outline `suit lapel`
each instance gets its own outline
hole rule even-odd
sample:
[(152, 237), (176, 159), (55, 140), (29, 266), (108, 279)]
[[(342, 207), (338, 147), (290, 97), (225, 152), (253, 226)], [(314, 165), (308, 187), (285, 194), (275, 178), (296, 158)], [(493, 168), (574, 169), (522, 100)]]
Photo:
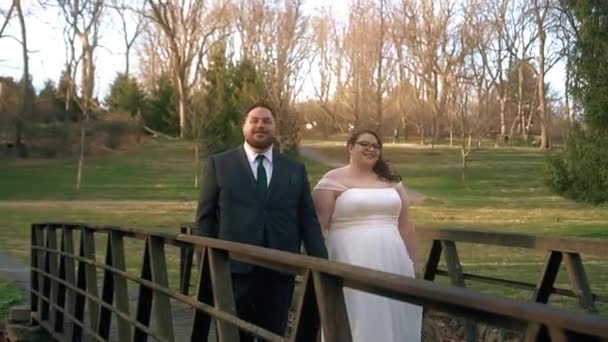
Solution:
[(283, 170), (284, 168), (283, 160), (282, 156), (275, 147), (273, 150), (273, 168), (271, 178), (267, 195), (267, 200), (272, 198), (273, 194), (278, 190), (281, 180), (280, 176), (284, 174)]
[(238, 152), (240, 162), (243, 169), (243, 170), (247, 176), (250, 185), (254, 188), (256, 187), (256, 181), (250, 166), (247, 156), (243, 147), (241, 147)]

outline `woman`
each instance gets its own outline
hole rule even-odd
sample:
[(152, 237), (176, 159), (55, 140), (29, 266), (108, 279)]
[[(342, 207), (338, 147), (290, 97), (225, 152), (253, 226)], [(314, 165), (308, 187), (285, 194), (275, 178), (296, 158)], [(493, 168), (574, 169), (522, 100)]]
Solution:
[[(369, 129), (351, 133), (347, 143), (350, 158), (349, 165), (327, 172), (314, 189), (313, 197), (320, 222), (326, 234), (326, 241), (330, 259), (387, 272), (414, 277), (416, 258), (414, 229), (408, 218), (408, 213), (403, 186), (400, 181), (400, 176), (392, 172), (382, 158), (382, 144), (377, 134)], [(351, 331), (354, 342), (366, 342), (375, 341), (390, 342), (421, 341), (422, 307), (346, 288), (344, 293)]]

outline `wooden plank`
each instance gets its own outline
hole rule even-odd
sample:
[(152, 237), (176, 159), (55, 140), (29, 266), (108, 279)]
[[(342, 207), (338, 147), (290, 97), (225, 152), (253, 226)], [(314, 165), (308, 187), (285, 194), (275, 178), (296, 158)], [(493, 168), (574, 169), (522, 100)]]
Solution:
[[(207, 304), (213, 305), (213, 300), (208, 257), (206, 248), (201, 249), (201, 256), (199, 260), (199, 264), (200, 268), (199, 273), (199, 278), (197, 284), (197, 301)], [(208, 337), (211, 318), (209, 315), (200, 310), (196, 310), (194, 317), (191, 335), (191, 341), (194, 342), (206, 341)]]
[[(125, 256), (124, 241), (122, 232), (115, 231), (111, 231), (109, 235), (110, 242), (112, 246), (111, 250), (112, 262), (113, 267), (121, 271), (126, 271)], [(119, 274), (113, 274), (115, 290), (114, 295), (115, 305), (118, 310), (128, 316), (129, 314), (129, 301), (127, 280)], [(117, 315), (118, 334), (120, 341), (129, 341), (132, 335), (131, 324), (126, 320)]]
[[(56, 332), (63, 332), (64, 323), (63, 310), (65, 307), (65, 300), (66, 288), (62, 282), (58, 283), (57, 297), (53, 299), (56, 304), (54, 311), (55, 322), (54, 323), (54, 328)], [(59, 267), (58, 276), (60, 280), (65, 281), (66, 279), (65, 258), (61, 256), (58, 256), (59, 260)], [(65, 251), (64, 234), (64, 228), (62, 227), (61, 232), (60, 245), (60, 249), (63, 253)]]
[(185, 295), (189, 294), (191, 278), (192, 269), (193, 265), (194, 249), (192, 245), (184, 247), (180, 250), (181, 263), (180, 274), (180, 292)]
[[(163, 240), (155, 237), (148, 238), (147, 244), (149, 245), (152, 280), (161, 287), (169, 288), (169, 282), (168, 284), (166, 258)], [(163, 293), (155, 291), (154, 296), (155, 307), (154, 312), (157, 324), (158, 334), (169, 341), (174, 341), (173, 322), (173, 317), (171, 309), (170, 297)]]
[[(33, 314), (38, 312), (41, 308), (41, 301), (36, 292), (42, 292), (42, 287), (43, 277), (38, 274), (35, 270), (44, 268), (44, 253), (34, 248), (31, 248), (31, 255), (30, 259), (31, 265), (31, 282), (32, 286), (31, 299), (31, 311)], [(31, 238), (32, 242), (32, 247), (44, 247), (44, 232), (43, 227), (37, 224), (32, 224), (31, 229), (32, 234)]]
[[(142, 324), (149, 327), (150, 320), (153, 301), (153, 291), (148, 287), (140, 283), (136, 316), (136, 320)], [(145, 243), (141, 274), (141, 279), (152, 281), (152, 276), (150, 262), (149, 244)], [(135, 327), (133, 342), (147, 342), (147, 334), (141, 329)]]
[[(84, 323), (85, 301), (85, 296), (81, 293), (77, 293), (75, 300), (75, 312), (74, 316), (77, 321)], [(78, 289), (86, 291), (87, 287), (86, 282), (86, 273), (85, 271), (86, 265), (83, 261), (79, 260), (78, 263), (76, 285)], [(72, 338), (73, 341), (80, 341), (82, 337), (83, 328), (79, 325), (73, 325)], [(85, 232), (81, 231), (80, 239), (79, 254), (80, 257), (84, 257), (85, 254), (84, 249), (84, 233)], [(91, 322), (91, 327), (96, 328), (96, 320)]]
[(558, 273), (562, 258), (562, 253), (557, 251), (550, 251), (548, 254), (543, 271), (540, 278), (532, 297), (532, 301), (540, 303), (548, 303), (549, 298), (551, 294), (554, 283)]
[[(87, 307), (89, 319), (89, 324), (93, 329), (97, 329), (100, 315), (100, 305), (92, 299), (98, 297), (99, 289), (98, 291), (97, 272), (97, 268), (93, 265), (89, 264), (85, 264), (85, 277), (86, 289), (90, 296), (87, 300)], [(94, 262), (96, 261), (96, 254), (94, 230), (86, 228), (82, 228), (81, 232), (83, 247), (84, 258)]]
[[(569, 340), (565, 333), (562, 329), (556, 327), (550, 326), (548, 328), (549, 335), (551, 342), (565, 342), (569, 341)], [(579, 339), (575, 340), (578, 341), (582, 341)]]
[[(65, 281), (71, 285), (76, 287), (75, 270), (75, 264), (74, 259), (63, 256), (65, 268)], [(74, 255), (74, 239), (72, 227), (64, 227), (63, 238), (64, 252)], [(66, 296), (66, 311), (68, 315), (74, 316), (75, 312), (75, 291), (68, 289)], [(69, 319), (68, 321), (66, 329), (66, 336), (71, 340), (73, 340), (73, 330), (72, 328), (74, 324)]]
[(564, 252), (589, 254), (604, 257), (608, 257), (608, 241), (597, 239), (565, 238), (553, 237), (544, 237), (525, 234), (490, 231), (475, 231), (462, 229), (446, 228), (427, 228), (417, 227), (416, 232), (418, 239), (435, 240), (447, 240), (508, 247), (515, 247), (548, 251), (552, 250)]
[(461, 265), (455, 244), (453, 241), (441, 241), (442, 246), (445, 250), (444, 255), (448, 272), (452, 285), (462, 287), (466, 287), (464, 279)]
[[(39, 297), (40, 309), (40, 315), (38, 318), (42, 321), (47, 321), (49, 318), (49, 309), (50, 305), (49, 301), (46, 301)], [(50, 280), (47, 276), (43, 276), (42, 283), (42, 296), (50, 299)], [(44, 272), (50, 273), (49, 252), (42, 252), (42, 263)], [(45, 247), (48, 247), (47, 238), (48, 240), (48, 229), (45, 225), (42, 230), (43, 234), (43, 242)]]
[[(51, 301), (51, 305), (49, 313), (50, 315), (49, 319), (51, 327), (56, 327), (56, 323), (57, 319), (56, 315), (56, 311), (53, 306), (58, 305), (56, 301), (58, 296), (58, 283), (56, 280), (50, 279), (50, 292), (48, 297)], [(58, 262), (58, 254), (47, 251), (47, 259), (49, 264), (49, 268), (48, 273), (55, 277), (59, 277)], [(51, 250), (57, 251), (57, 232), (53, 227), (49, 227), (47, 231), (47, 248)]]
[(433, 240), (425, 268), (423, 279), (430, 281), (434, 281), (437, 271), (438, 266), (439, 264), (442, 251), (442, 246), (441, 241), (437, 240)]
[[(300, 309), (296, 316), (297, 322), (295, 325), (295, 331), (291, 334), (295, 336), (295, 341), (304, 342), (316, 341), (321, 337), (320, 328), (320, 320), (319, 311), (312, 274), (311, 270), (306, 270), (303, 276), (303, 281), (301, 286), (303, 287)], [(294, 336), (289, 336), (290, 340), (294, 340)]]
[(595, 306), (593, 297), (580, 254), (576, 253), (566, 253), (565, 262), (572, 291), (573, 291), (578, 299), (580, 307), (589, 313), (596, 314), (597, 310)]
[[(228, 252), (214, 249), (207, 249), (210, 271), (213, 297), (213, 301), (216, 308), (224, 312), (232, 314), (236, 316), (236, 307), (232, 288), (233, 290)], [(235, 326), (227, 322), (220, 320), (216, 320), (216, 331), (219, 342), (235, 341), (239, 341), (239, 331)]]
[(522, 342), (528, 342), (545, 341), (549, 337), (546, 331), (545, 327), (538, 323), (529, 323), (524, 333), (523, 337)]
[(323, 334), (326, 341), (339, 341), (347, 342), (352, 341), (351, 331), (348, 319), (341, 280), (339, 278), (327, 275), (317, 272), (312, 272), (314, 287), (317, 297), (317, 301)]
[(287, 341), (295, 341), (300, 324), (302, 316), (302, 310), (304, 302), (304, 298), (306, 294), (306, 290), (309, 282), (312, 283), (311, 274), (310, 270), (306, 270), (299, 280), (298, 282), (296, 278), (296, 285), (294, 286), (294, 290), (290, 309), (289, 311), (293, 313), (293, 321), (287, 325), (286, 336)]
[[(112, 273), (108, 270), (104, 270), (102, 286), (102, 293), (101, 300), (109, 305), (114, 305), (114, 278)], [(98, 335), (105, 339), (109, 339), (112, 315), (111, 311), (107, 308), (100, 305), (99, 320), (97, 324), (98, 328), (97, 331)], [(113, 245), (110, 237), (108, 233), (106, 248), (105, 265), (113, 266)], [(87, 280), (87, 285), (92, 285), (88, 282)]]

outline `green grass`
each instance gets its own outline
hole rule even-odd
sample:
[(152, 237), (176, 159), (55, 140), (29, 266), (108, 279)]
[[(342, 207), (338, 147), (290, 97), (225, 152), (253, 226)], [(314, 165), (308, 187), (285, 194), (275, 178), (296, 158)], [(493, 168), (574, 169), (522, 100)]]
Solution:
[(3, 320), (8, 314), (8, 310), (13, 306), (21, 303), (25, 300), (23, 291), (18, 288), (12, 283), (6, 280), (0, 279), (0, 320)]
[[(29, 253), (29, 223), (43, 221), (73, 221), (127, 226), (176, 233), (179, 223), (193, 221), (198, 191), (194, 186), (193, 148), (189, 143), (161, 143), (152, 141), (135, 149), (87, 161), (81, 190), (75, 190), (76, 162), (64, 160), (44, 161), (1, 161), (0, 170), (0, 248), (27, 261)], [(530, 148), (486, 148), (472, 152), (464, 183), (461, 179), (460, 150), (443, 147), (435, 149), (386, 144), (384, 155), (398, 169), (407, 185), (428, 197), (426, 201), (410, 208), (418, 228), (439, 227), (519, 232), (541, 235), (565, 236), (604, 239), (608, 238), (608, 211), (606, 206), (596, 207), (572, 202), (553, 195), (544, 187), (542, 176), (546, 154)], [(458, 244), (464, 271), (536, 283), (543, 268), (545, 255), (529, 250)], [(608, 295), (608, 261), (583, 255), (593, 291), (603, 295)], [(343, 143), (327, 143), (308, 141), (308, 145), (334, 160), (345, 161), (346, 155)], [(530, 297), (531, 293), (471, 282), (470, 286), (485, 292), (525, 299)], [(128, 271), (138, 276), (142, 250), (140, 242), (128, 243)], [(310, 181), (313, 186), (329, 167), (307, 160)], [(170, 258), (174, 265), (171, 269), (172, 283), (176, 285), (176, 252), (170, 251)], [(429, 245), (428, 241), (420, 241), (419, 259), (425, 258)], [(563, 269), (557, 279), (561, 286), (567, 287), (567, 277)], [(557, 304), (574, 309), (574, 301), (556, 299)], [(99, 260), (103, 260), (103, 238), (97, 246)], [(608, 314), (608, 306), (599, 305), (602, 315)]]

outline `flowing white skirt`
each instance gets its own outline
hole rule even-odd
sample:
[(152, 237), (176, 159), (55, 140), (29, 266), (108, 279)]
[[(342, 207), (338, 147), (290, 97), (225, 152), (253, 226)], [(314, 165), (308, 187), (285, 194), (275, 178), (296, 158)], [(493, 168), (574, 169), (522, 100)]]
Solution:
[[(359, 266), (411, 277), (415, 275), (414, 266), (396, 226), (389, 224), (380, 224), (374, 221), (374, 224), (358, 225), (354, 227), (342, 228), (332, 227), (327, 238), (327, 245), (330, 259)], [(417, 342), (421, 340), (422, 315), (422, 307), (351, 289), (344, 288), (345, 301), (350, 325), (353, 342)]]

